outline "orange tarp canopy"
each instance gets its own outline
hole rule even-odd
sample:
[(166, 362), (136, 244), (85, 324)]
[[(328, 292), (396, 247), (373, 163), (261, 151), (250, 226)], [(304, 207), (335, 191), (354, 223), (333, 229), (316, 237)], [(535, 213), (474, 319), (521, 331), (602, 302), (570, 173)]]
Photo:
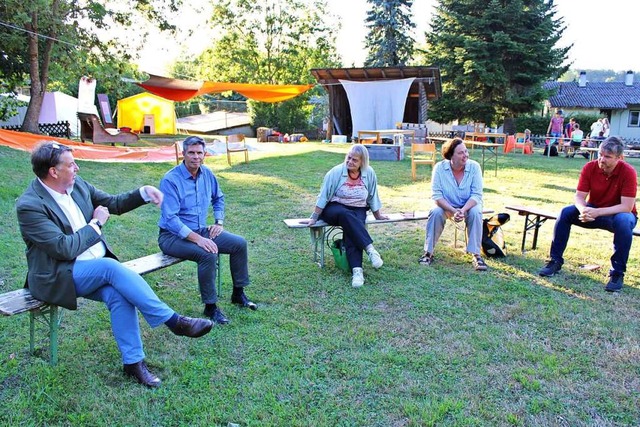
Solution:
[(67, 139), (21, 132), (9, 131), (0, 129), (0, 145), (7, 146), (19, 150), (31, 152), (38, 142), (45, 140), (50, 141), (56, 141), (73, 149), (73, 155), (75, 159), (110, 162), (162, 162), (175, 161), (175, 149), (173, 145), (155, 148), (141, 148), (100, 145), (91, 144), (72, 141)]
[(148, 80), (137, 84), (148, 91), (163, 98), (175, 101), (186, 101), (197, 96), (210, 93), (217, 93), (229, 91), (234, 91), (241, 94), (246, 97), (253, 100), (273, 103), (287, 100), (295, 97), (305, 92), (315, 86), (310, 84), (304, 85), (282, 85), (260, 84), (236, 83), (224, 83), (208, 81), (200, 82), (168, 78), (151, 74)]

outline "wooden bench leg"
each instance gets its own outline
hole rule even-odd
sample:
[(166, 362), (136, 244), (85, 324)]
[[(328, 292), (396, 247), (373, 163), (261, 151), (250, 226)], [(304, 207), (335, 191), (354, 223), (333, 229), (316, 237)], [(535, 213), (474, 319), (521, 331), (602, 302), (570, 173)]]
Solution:
[[(459, 230), (456, 224), (454, 223), (454, 248), (457, 248), (458, 238), (458, 232)], [(464, 234), (465, 244), (467, 243), (466, 224), (465, 225), (464, 230), (461, 230), (459, 231), (463, 231)]]

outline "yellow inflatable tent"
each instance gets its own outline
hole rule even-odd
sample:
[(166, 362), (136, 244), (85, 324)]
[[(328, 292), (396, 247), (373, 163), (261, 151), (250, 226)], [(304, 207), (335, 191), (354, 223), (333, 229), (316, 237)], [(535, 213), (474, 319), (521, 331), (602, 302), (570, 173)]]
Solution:
[(174, 102), (146, 92), (126, 98), (117, 101), (117, 124), (118, 128), (127, 127), (136, 132), (143, 132), (147, 126), (147, 133), (166, 134), (176, 134), (176, 119), (174, 106)]

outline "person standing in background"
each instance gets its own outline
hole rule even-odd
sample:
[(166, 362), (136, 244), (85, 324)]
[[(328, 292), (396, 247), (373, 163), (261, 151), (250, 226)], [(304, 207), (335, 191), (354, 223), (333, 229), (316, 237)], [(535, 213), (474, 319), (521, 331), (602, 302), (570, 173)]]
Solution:
[(610, 134), (610, 125), (609, 121), (607, 117), (604, 117), (602, 120), (603, 128), (602, 126), (603, 136), (604, 138), (608, 138)]
[[(548, 126), (547, 135), (553, 139), (562, 138), (564, 129), (564, 119), (562, 115), (563, 114), (562, 110), (557, 109), (555, 113), (554, 117), (552, 117), (550, 121)], [(560, 143), (559, 139), (558, 141), (551, 141), (550, 144), (556, 142)]]

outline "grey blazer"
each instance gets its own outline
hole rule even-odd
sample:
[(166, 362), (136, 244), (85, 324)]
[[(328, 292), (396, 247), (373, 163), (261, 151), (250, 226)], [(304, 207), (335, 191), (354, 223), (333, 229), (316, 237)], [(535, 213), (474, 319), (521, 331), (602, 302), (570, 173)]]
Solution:
[[(77, 298), (72, 273), (76, 257), (101, 240), (106, 244), (106, 256), (117, 259), (104, 239), (104, 235), (99, 235), (89, 224), (74, 232), (66, 216), (38, 179), (34, 179), (28, 188), (17, 200), (16, 207), (19, 225), (22, 237), (26, 244), (26, 254), (28, 269), (25, 285), (37, 299), (72, 310), (77, 308)], [(107, 207), (110, 213), (118, 215), (134, 209), (146, 203), (138, 189), (115, 196), (101, 191), (77, 176), (71, 196), (79, 207), (88, 223), (92, 219), (94, 209), (100, 205)]]

